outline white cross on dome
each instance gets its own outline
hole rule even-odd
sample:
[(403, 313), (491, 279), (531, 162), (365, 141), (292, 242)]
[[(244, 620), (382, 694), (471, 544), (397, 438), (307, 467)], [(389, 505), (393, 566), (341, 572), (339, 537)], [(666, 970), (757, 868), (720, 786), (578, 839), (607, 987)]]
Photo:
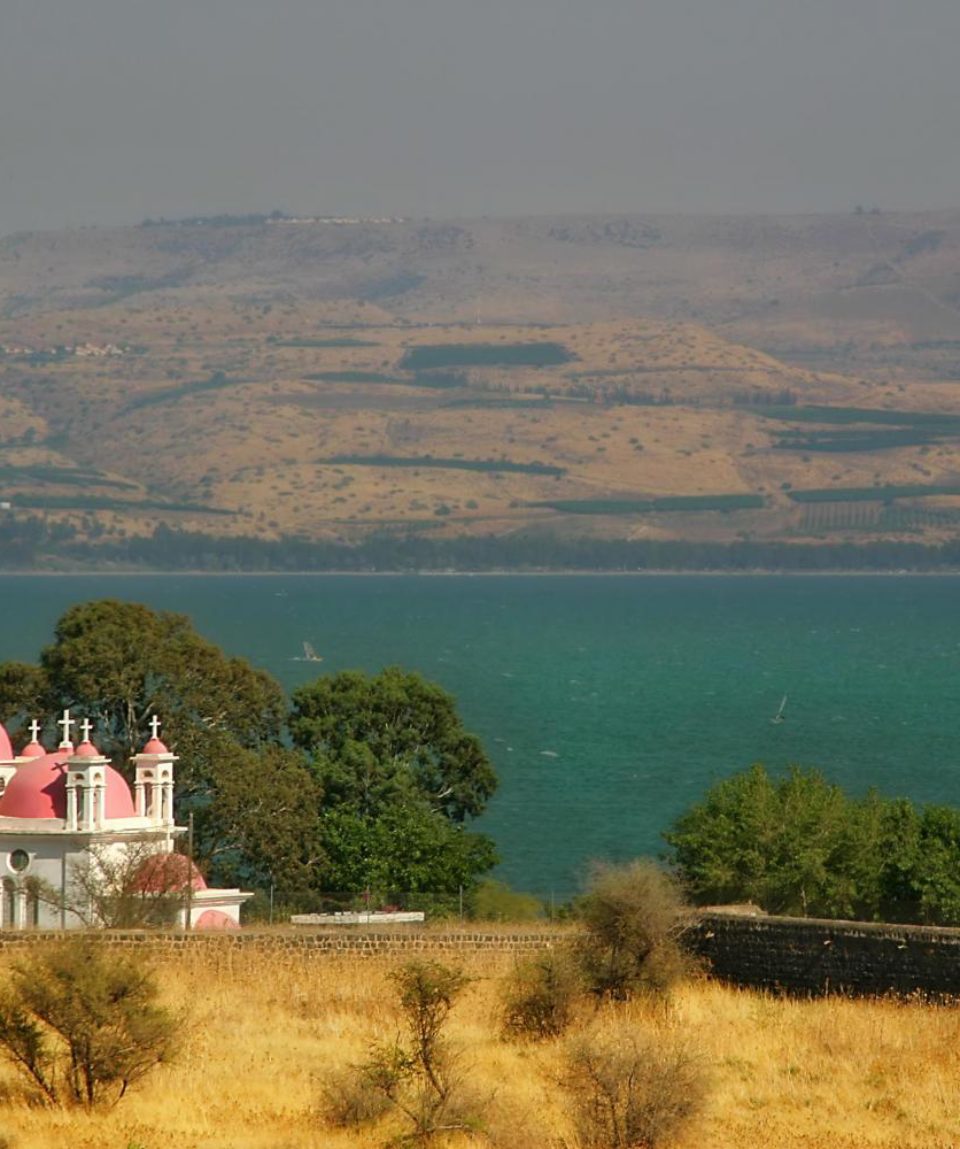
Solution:
[(72, 746), (72, 742), (70, 734), (71, 728), (76, 724), (76, 720), (70, 718), (70, 710), (65, 708), (63, 712), (63, 717), (57, 721), (57, 724), (63, 728), (63, 736), (61, 746)]
[(80, 724), (81, 735), (83, 742), (90, 742), (90, 735), (92, 728), (92, 723), (88, 718), (84, 718)]
[(161, 721), (155, 713), (149, 722), (152, 739), (157, 740), (159, 737), (159, 730), (161, 725)]
[(32, 743), (39, 743), (39, 737), (42, 728), (40, 723), (34, 718), (30, 723), (28, 728), (29, 730)]

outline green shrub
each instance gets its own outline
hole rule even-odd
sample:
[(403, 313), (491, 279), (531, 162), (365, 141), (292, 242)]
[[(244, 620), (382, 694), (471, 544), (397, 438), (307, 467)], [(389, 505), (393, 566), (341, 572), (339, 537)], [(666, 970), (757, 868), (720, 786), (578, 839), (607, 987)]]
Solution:
[(480, 882), (471, 899), (471, 916), (476, 919), (494, 921), (526, 922), (544, 918), (544, 904), (533, 895), (515, 891), (504, 883), (493, 879), (488, 879)]
[(529, 503), (528, 506), (549, 508), (563, 513), (590, 515), (628, 515), (658, 512), (662, 513), (752, 510), (761, 509), (766, 505), (763, 496), (748, 494), (717, 494), (690, 496), (666, 496), (653, 498), (625, 499), (604, 498), (598, 499), (547, 500)]
[(566, 473), (565, 468), (538, 462), (522, 463), (504, 459), (498, 460), (481, 460), (425, 456), (405, 456), (342, 454), (316, 460), (321, 465), (351, 465), (426, 469), (431, 468), (473, 471), (485, 473), (512, 473), (560, 476)]
[(888, 502), (902, 498), (922, 498), (960, 494), (960, 484), (904, 484), (878, 486), (862, 488), (845, 488), (841, 487), (793, 490), (789, 492), (789, 498), (798, 503), (857, 502)]
[(14, 964), (12, 979), (0, 997), (0, 1051), (30, 1079), (49, 1103), (79, 1104), (89, 1108), (101, 1103), (118, 1101), (132, 1085), (159, 1064), (169, 1061), (176, 1051), (178, 1019), (156, 1003), (159, 988), (142, 962), (128, 955), (118, 956), (91, 939), (81, 938), (39, 950)]

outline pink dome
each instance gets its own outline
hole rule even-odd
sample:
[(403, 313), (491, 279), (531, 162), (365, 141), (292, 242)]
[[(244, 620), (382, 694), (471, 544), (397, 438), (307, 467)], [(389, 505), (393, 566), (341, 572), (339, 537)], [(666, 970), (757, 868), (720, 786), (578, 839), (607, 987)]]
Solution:
[(12, 745), (8, 733), (2, 724), (0, 724), (0, 760), (11, 760), (14, 756)]
[(21, 757), (30, 758), (42, 757), (46, 755), (47, 751), (39, 742), (31, 741), (21, 750)]
[(178, 892), (184, 891), (188, 872), (192, 875), (190, 886), (195, 891), (205, 890), (207, 885), (202, 875), (195, 865), (189, 862), (185, 855), (169, 852), (163, 852), (148, 856), (141, 865), (132, 885), (137, 892), (155, 894)]
[(161, 740), (157, 738), (151, 738), (145, 745), (141, 753), (153, 755), (164, 755), (169, 754), (169, 750)]
[(89, 741), (84, 741), (75, 750), (75, 756), (80, 757), (100, 757), (98, 749)]
[(223, 911), (212, 909), (205, 911), (198, 917), (193, 926), (194, 930), (224, 930), (239, 929), (239, 924)]
[[(0, 798), (0, 816), (17, 818), (66, 819), (66, 761), (73, 753), (61, 749), (34, 759), (19, 767)], [(106, 781), (105, 812), (107, 819), (135, 817), (135, 810), (130, 790), (122, 776), (110, 766), (104, 766)]]

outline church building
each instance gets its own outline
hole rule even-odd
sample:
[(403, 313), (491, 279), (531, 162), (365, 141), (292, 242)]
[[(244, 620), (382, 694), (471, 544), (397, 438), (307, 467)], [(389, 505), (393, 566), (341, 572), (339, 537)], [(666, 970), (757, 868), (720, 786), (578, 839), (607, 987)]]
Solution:
[[(135, 775), (133, 791), (91, 741), (91, 722), (77, 722), (66, 709), (58, 723), (63, 733), (58, 747), (50, 752), (41, 744), (39, 723), (31, 722), (29, 743), (16, 755), (7, 732), (0, 723), (0, 929), (69, 929), (99, 924), (93, 888), (124, 877), (122, 896), (167, 899), (176, 926), (200, 930), (239, 928), (241, 904), (253, 895), (236, 889), (211, 889), (186, 857), (175, 852), (175, 843), (187, 830), (175, 824), (173, 795), (176, 758), (159, 738), (159, 719), (152, 719), (152, 736), (133, 760)], [(71, 729), (79, 724), (81, 741), (74, 746)]]

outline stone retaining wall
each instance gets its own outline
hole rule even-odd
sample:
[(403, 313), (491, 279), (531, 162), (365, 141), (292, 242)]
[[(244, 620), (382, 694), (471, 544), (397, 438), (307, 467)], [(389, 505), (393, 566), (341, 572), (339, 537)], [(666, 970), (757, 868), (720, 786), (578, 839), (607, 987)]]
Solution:
[(742, 986), (813, 995), (837, 992), (856, 995), (909, 994), (960, 997), (960, 929), (745, 915), (731, 912), (703, 914), (686, 936), (686, 945), (705, 960), (715, 977)]
[[(472, 931), (467, 929), (454, 931), (426, 930), (407, 927), (376, 930), (359, 927), (351, 929), (298, 929), (262, 931), (252, 930), (188, 933), (177, 931), (98, 931), (95, 936), (108, 945), (121, 948), (150, 947), (161, 951), (227, 953), (252, 952), (315, 955), (414, 955), (422, 953), (533, 952), (556, 945), (570, 931)], [(0, 952), (63, 940), (63, 933), (54, 931), (26, 931), (22, 932), (0, 932)]]
[[(683, 936), (686, 947), (705, 960), (708, 970), (717, 978), (740, 986), (803, 994), (845, 993), (857, 995), (914, 994), (960, 997), (960, 929), (772, 917), (711, 910), (700, 915)], [(219, 933), (112, 931), (99, 935), (108, 945), (126, 948), (147, 946), (165, 953), (206, 953), (219, 956), (257, 952), (286, 957), (306, 956), (413, 957), (419, 954), (528, 953), (559, 945), (573, 934), (570, 927), (509, 930), (434, 929), (400, 926), (391, 929), (341, 928), (248, 930)], [(63, 939), (59, 932), (0, 933), (0, 952)]]

